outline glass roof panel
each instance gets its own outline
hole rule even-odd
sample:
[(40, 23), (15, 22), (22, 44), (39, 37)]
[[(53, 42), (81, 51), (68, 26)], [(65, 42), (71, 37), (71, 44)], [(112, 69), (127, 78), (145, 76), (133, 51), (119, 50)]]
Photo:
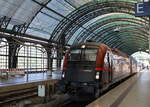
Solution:
[[(4, 16), (12, 17), (17, 10), (24, 1), (25, 0), (0, 0), (0, 15), (1, 17)], [(10, 12), (10, 10), (11, 10), (11, 11)]]
[[(31, 25), (29, 27), (27, 31), (28, 34), (30, 34), (40, 37), (44, 38), (49, 39), (50, 36), (52, 32), (59, 22), (58, 20), (60, 19), (59, 18), (59, 17), (55, 15), (55, 19), (53, 18), (48, 15), (42, 14), (44, 13), (39, 13), (33, 21)], [(50, 12), (49, 14), (51, 14)], [(57, 19), (58, 19), (57, 21), (56, 19)]]
[(20, 21), (18, 22), (30, 23), (30, 21), (31, 21), (33, 17), (36, 13), (41, 7), (41, 6), (35, 3), (30, 0), (25, 0), (24, 2), (15, 13), (12, 18), (14, 19), (18, 19)]
[(83, 5), (89, 2), (94, 1), (95, 0), (63, 0), (65, 1), (72, 6), (76, 8), (78, 8)]
[[(37, 35), (39, 33), (37, 32), (42, 33), (40, 32), (46, 33), (43, 35), (47, 34), (46, 38), (49, 39), (54, 29), (57, 25), (63, 18), (63, 17), (55, 13), (50, 10), (51, 9), (62, 15), (65, 16), (67, 15), (75, 9), (76, 8), (74, 8), (63, 0), (59, 1), (60, 0), (51, 0), (53, 1), (49, 2), (47, 6), (48, 8), (43, 8), (39, 14), (38, 14), (30, 25), (29, 30), (28, 28), (27, 33), (31, 34), (35, 32), (36, 32)], [(44, 38), (46, 37), (42, 35), (41, 35), (38, 36)], [(39, 29), (39, 32), (38, 30), (36, 29)], [(56, 5), (57, 3), (57, 7)], [(49, 7), (50, 9), (48, 9)]]
[[(108, 13), (110, 14), (105, 14), (97, 17), (91, 20), (82, 26), (85, 28), (90, 29), (90, 27), (91, 27), (97, 24), (104, 22), (108, 20), (120, 18), (124, 19), (127, 18), (131, 18), (141, 20), (141, 22), (138, 21), (138, 23), (144, 24), (143, 23), (144, 20), (142, 19), (129, 14), (123, 13)], [(80, 35), (82, 35), (82, 34), (87, 32), (90, 33), (87, 31), (84, 30), (86, 29), (78, 29), (74, 34), (69, 41), (70, 46), (76, 38), (77, 37)], [(111, 25), (109, 22), (108, 24), (104, 24), (110, 26), (111, 26)], [(99, 27), (101, 29), (103, 26)], [(116, 23), (120, 24), (117, 22), (116, 22)], [(124, 23), (123, 21), (122, 25)], [(134, 26), (133, 26), (134, 28), (136, 27)], [(98, 29), (96, 29), (98, 30), (100, 29)], [(128, 27), (129, 29), (129, 26)]]
[(74, 10), (74, 8), (72, 6), (65, 2), (65, 0), (53, 0), (49, 3), (48, 4), (47, 6), (51, 8), (57, 12), (63, 15), (64, 16), (68, 15), (68, 14)]
[[(141, 0), (0, 0), (0, 18), (4, 16), (10, 17), (11, 19), (8, 29), (12, 29), (14, 25), (24, 24), (25, 23), (30, 24), (30, 25), (26, 33), (29, 34), (48, 39), (50, 38), (51, 34), (55, 28), (59, 23), (66, 16), (72, 12), (79, 9), (81, 6), (93, 1), (106, 2), (113, 1), (117, 1), (138, 2), (143, 1)], [(86, 24), (88, 25), (91, 23), (92, 23), (96, 20), (92, 20), (90, 23)], [(82, 27), (81, 29), (78, 31), (81, 31)], [(75, 33), (75, 35), (77, 34), (79, 33)]]
[[(8, 16), (6, 17), (11, 18), (10, 25), (11, 23), (12, 26), (8, 28), (10, 29), (14, 26), (12, 25), (16, 25), (27, 23), (27, 24), (31, 23), (32, 20), (36, 14), (41, 8), (42, 6), (39, 5), (31, 0), (0, 0), (0, 17)], [(44, 4), (48, 2), (48, 0), (36, 0), (40, 3), (43, 3)]]

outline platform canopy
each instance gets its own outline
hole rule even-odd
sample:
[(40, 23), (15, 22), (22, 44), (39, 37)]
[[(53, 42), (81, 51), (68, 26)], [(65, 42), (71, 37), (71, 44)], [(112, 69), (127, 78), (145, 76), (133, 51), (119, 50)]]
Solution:
[(144, 1), (142, 0), (0, 0), (0, 25), (1, 31), (5, 32), (6, 30), (23, 32), (40, 38), (44, 38), (50, 41), (56, 41), (62, 43), (66, 45), (70, 45), (83, 42), (90, 39), (100, 42), (104, 43), (113, 48), (116, 48), (130, 55), (135, 52), (140, 50), (145, 51), (148, 47), (148, 26), (149, 22), (147, 17), (134, 17), (135, 11), (134, 13), (135, 7), (135, 3)]

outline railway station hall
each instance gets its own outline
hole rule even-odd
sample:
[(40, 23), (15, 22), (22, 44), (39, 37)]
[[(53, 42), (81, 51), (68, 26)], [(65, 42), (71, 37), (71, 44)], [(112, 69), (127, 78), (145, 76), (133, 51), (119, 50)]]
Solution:
[(0, 0), (0, 107), (150, 107), (150, 0)]

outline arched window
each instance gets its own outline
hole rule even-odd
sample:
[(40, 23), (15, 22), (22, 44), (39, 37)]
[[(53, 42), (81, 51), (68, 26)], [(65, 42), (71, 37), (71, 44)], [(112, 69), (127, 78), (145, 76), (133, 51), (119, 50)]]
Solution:
[(0, 69), (3, 69), (8, 68), (8, 51), (9, 47), (6, 39), (2, 38), (0, 38)]
[(27, 70), (28, 71), (34, 72), (35, 71), (46, 71), (47, 69), (47, 53), (45, 49), (40, 45), (36, 45), (32, 43), (25, 43), (25, 45), (20, 47), (18, 54), (18, 65), (17, 63), (18, 68), (23, 68)]

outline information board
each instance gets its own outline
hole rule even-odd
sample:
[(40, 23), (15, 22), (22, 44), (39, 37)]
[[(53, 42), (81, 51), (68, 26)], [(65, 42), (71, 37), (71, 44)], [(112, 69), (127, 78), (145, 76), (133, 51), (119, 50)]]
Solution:
[(139, 3), (136, 3), (135, 6), (135, 16), (150, 16), (150, 2), (143, 2)]

